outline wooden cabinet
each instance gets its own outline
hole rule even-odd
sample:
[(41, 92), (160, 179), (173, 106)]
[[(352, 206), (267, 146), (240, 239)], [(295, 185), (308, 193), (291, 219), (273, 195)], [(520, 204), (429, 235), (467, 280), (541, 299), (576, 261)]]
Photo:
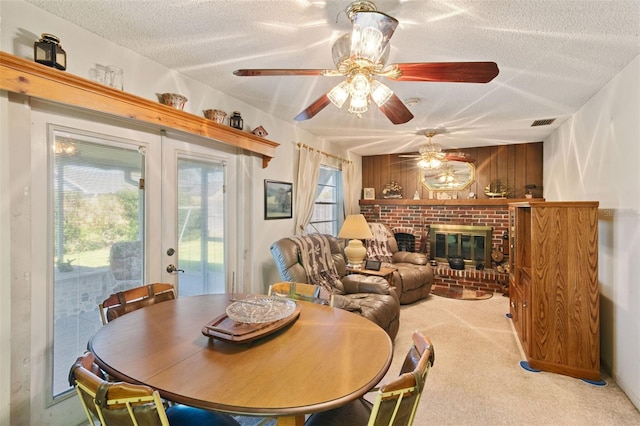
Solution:
[(510, 311), (516, 330), (530, 366), (542, 370), (590, 380), (600, 380), (599, 294), (598, 279), (598, 202), (548, 202), (533, 202), (511, 203), (509, 209), (510, 220), (509, 229), (511, 251), (510, 262)]

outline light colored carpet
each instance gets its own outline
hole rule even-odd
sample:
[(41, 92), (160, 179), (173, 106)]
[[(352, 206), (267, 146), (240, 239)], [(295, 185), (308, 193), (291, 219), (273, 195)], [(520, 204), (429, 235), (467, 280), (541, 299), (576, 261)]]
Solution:
[[(640, 425), (640, 413), (609, 377), (603, 377), (607, 382), (607, 386), (595, 386), (578, 379), (546, 372), (536, 373), (525, 371), (519, 364), (524, 358), (507, 315), (509, 299), (497, 293), (492, 299), (470, 302), (434, 296), (401, 308), (400, 330), (394, 344), (394, 359), (384, 382), (397, 375), (411, 342), (411, 334), (416, 330), (423, 332), (432, 340), (435, 350), (435, 363), (429, 374), (414, 425), (582, 425), (587, 424), (610, 425)], [(256, 419), (242, 418), (243, 425), (254, 425)], [(266, 425), (275, 425), (274, 420)]]
[(582, 425), (587, 424), (610, 425), (640, 425), (640, 413), (609, 377), (603, 377), (607, 382), (606, 386), (595, 386), (578, 379), (546, 372), (536, 373), (526, 371), (518, 364), (524, 358), (510, 321), (507, 317), (509, 299), (497, 293), (493, 298), (472, 303), (433, 296), (414, 304), (402, 307), (399, 334), (395, 341), (394, 359), (386, 379), (397, 374), (410, 343), (413, 330), (423, 331), (432, 340), (435, 350), (435, 363), (430, 372), (414, 425)]

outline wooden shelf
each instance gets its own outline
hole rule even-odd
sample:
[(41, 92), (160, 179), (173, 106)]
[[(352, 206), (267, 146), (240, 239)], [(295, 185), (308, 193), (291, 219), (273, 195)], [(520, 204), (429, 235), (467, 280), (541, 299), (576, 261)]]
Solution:
[(261, 155), (263, 159), (262, 165), (264, 169), (275, 155), (275, 151), (279, 144), (246, 132), (235, 129), (225, 125), (216, 123), (211, 120), (146, 99), (49, 67), (0, 51), (0, 89), (85, 109), (149, 123), (164, 128), (187, 132), (227, 144)]
[(416, 206), (503, 206), (508, 207), (510, 203), (519, 202), (541, 202), (545, 200), (543, 198), (533, 199), (499, 198), (487, 198), (485, 199), (451, 199), (447, 200), (427, 199), (418, 200), (408, 199), (385, 199), (363, 200), (358, 201), (360, 205), (393, 205)]

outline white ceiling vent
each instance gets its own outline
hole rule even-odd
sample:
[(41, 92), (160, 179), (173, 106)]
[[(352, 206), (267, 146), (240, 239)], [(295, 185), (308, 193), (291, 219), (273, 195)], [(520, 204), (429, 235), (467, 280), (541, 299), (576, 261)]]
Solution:
[(535, 120), (531, 125), (531, 127), (540, 126), (546, 126), (552, 124), (555, 120), (555, 118), (551, 119), (547, 119)]

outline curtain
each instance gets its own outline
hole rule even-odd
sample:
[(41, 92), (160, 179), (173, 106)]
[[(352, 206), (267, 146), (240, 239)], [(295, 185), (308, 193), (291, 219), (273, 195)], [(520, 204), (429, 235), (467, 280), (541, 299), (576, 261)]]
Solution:
[(295, 211), (295, 235), (303, 235), (306, 227), (310, 221), (314, 210), (317, 188), (317, 184), (322, 154), (318, 151), (304, 148), (300, 148), (299, 153), (297, 184)]
[(357, 188), (355, 188), (355, 167), (352, 161), (342, 161), (342, 181), (344, 212), (345, 216), (360, 213), (357, 201), (359, 197), (355, 192)]

